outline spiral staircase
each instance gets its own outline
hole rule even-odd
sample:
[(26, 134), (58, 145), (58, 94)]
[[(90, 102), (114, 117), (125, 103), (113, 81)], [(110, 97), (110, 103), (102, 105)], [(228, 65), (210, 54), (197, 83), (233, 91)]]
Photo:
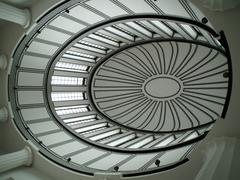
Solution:
[(231, 59), (226, 39), (223, 32), (217, 33), (207, 19), (194, 5), (184, 0), (158, 1), (146, 0), (71, 0), (62, 2), (44, 14), (37, 20), (35, 25), (23, 36), (13, 54), (13, 61), (11, 70), (9, 74), (9, 97), (16, 126), (27, 140), (31, 140), (42, 155), (61, 166), (91, 176), (98, 172), (111, 173), (118, 173), (125, 177), (136, 176), (154, 173), (173, 168), (188, 161), (188, 156), (208, 133), (217, 119), (225, 116), (230, 98), (232, 78)]

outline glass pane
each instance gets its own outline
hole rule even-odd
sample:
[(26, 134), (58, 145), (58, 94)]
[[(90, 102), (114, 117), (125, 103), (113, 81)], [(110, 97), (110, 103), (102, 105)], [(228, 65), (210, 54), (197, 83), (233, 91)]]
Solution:
[(50, 121), (46, 122), (43, 122), (30, 124), (28, 125), (32, 132), (35, 134), (43, 133), (59, 129), (59, 128), (54, 122)]
[(52, 148), (51, 150), (56, 153), (62, 156), (66, 155), (79, 150), (87, 147), (88, 146), (84, 145), (77, 141), (73, 141), (73, 142), (68, 143)]
[(91, 119), (96, 120), (96, 116), (95, 115), (91, 115), (89, 116), (85, 116), (74, 118), (62, 120), (66, 123), (69, 123), (81, 121), (79, 122), (83, 121), (90, 120), (93, 120)]
[(30, 109), (22, 109), (21, 112), (22, 116), (25, 121), (31, 120), (44, 119), (49, 118), (48, 112), (47, 112), (46, 108), (32, 108)]
[(54, 85), (83, 85), (83, 79), (85, 78), (70, 77), (53, 76), (52, 76), (52, 79), (51, 84)]
[(136, 13), (156, 13), (156, 11), (148, 5), (149, 4), (144, 1), (146, 0), (117, 0), (120, 2), (131, 10)]
[(81, 128), (76, 129), (76, 132), (81, 133), (88, 131), (88, 132), (92, 130), (97, 129), (104, 127), (106, 127), (107, 123), (101, 123), (99, 124), (93, 125)]
[(153, 136), (151, 136), (149, 137), (144, 139), (139, 142), (132, 145), (127, 148), (139, 148), (152, 141), (153, 141)]
[(164, 32), (171, 36), (173, 35), (173, 31), (167, 26), (163, 23), (159, 21), (151, 21), (152, 23)]
[(53, 92), (51, 93), (52, 101), (65, 101), (78, 100), (82, 100), (84, 99), (83, 94), (82, 92)]
[(86, 112), (88, 111), (87, 105), (82, 105), (80, 106), (72, 106), (57, 108), (55, 108), (57, 114), (60, 115), (73, 114), (77, 113)]
[(30, 45), (28, 49), (26, 50), (29, 52), (30, 52), (46, 55), (53, 55), (56, 51), (59, 48), (56, 46), (51, 45), (38, 42), (34, 42), (34, 40)]
[(43, 84), (43, 76), (45, 75), (38, 73), (33, 73), (23, 72), (19, 72), (18, 77), (18, 85), (21, 86), (42, 86)]
[(51, 22), (50, 25), (57, 27), (64, 30), (69, 31), (73, 33), (76, 33), (86, 27), (87, 26), (78, 23), (69, 19), (59, 16), (60, 17), (58, 17)]
[(182, 27), (194, 38), (196, 38), (197, 34), (197, 32), (190, 26), (186, 24), (181, 24)]
[(40, 57), (32, 56), (28, 55), (24, 55), (21, 62), (21, 67), (31, 68), (38, 69), (45, 69), (49, 61), (49, 59)]
[(131, 140), (135, 138), (137, 136), (135, 134), (131, 134), (129, 135), (124, 137), (116, 140), (112, 142), (107, 144), (107, 145), (112, 146), (117, 146), (123, 143)]
[(101, 156), (105, 154), (105, 152), (104, 151), (100, 151), (95, 149), (91, 149), (89, 150), (88, 150), (78, 154), (71, 157), (73, 163), (74, 162), (79, 164), (83, 164), (85, 163)]
[(68, 58), (79, 60), (90, 62), (95, 62), (95, 59), (96, 57), (89, 55), (73, 51), (66, 51), (66, 52), (63, 56), (63, 57)]
[(77, 48), (84, 49), (89, 51), (96, 52), (102, 54), (106, 54), (106, 50), (104, 48), (103, 50), (101, 46), (100, 49), (98, 46), (97, 48), (95, 44), (95, 47), (91, 45), (88, 43), (77, 43), (73, 46), (75, 47), (79, 47)]
[(48, 41), (54, 42), (56, 43), (63, 44), (66, 40), (70, 38), (70, 35), (65, 34), (51, 29), (45, 28), (41, 31), (41, 32), (37, 37), (37, 38), (42, 39)]
[(141, 155), (137, 155), (132, 159), (126, 162), (126, 163), (119, 167), (119, 170), (124, 171), (138, 170), (139, 169), (145, 165), (153, 158), (157, 155), (157, 153), (153, 153), (151, 154)]
[(33, 104), (44, 103), (43, 96), (43, 92), (41, 91), (18, 91), (18, 96), (19, 104)]
[[(85, 3), (87, 4), (102, 12), (107, 15), (111, 17), (121, 15), (127, 14), (126, 12), (110, 0), (100, 0), (102, 1), (96, 0), (92, 0)], [(104, 3), (104, 7), (103, 5)]]
[[(88, 166), (89, 167), (98, 169), (107, 170), (120, 162), (128, 158), (129, 156), (130, 158), (130, 155), (116, 154), (112, 154), (104, 158), (99, 161), (97, 161)], [(111, 160), (111, 161), (108, 160), (112, 159)]]
[(65, 133), (63, 132), (57, 132), (59, 133), (50, 134), (39, 137), (38, 139), (42, 141), (44, 145), (48, 146), (56, 144), (62, 142), (72, 139), (72, 138)]
[(94, 141), (96, 141), (107, 137), (111, 136), (115, 134), (118, 134), (120, 131), (120, 129), (115, 129), (117, 130), (108, 131), (110, 132), (103, 133), (99, 135), (89, 138), (90, 139)]
[(172, 136), (170, 136), (170, 137), (162, 141), (153, 147), (162, 147), (167, 145), (176, 139)]
[(93, 24), (99, 21), (104, 20), (104, 18), (87, 9), (80, 6), (75, 6), (77, 7), (72, 8), (69, 13), (69, 15), (70, 15), (87, 23)]

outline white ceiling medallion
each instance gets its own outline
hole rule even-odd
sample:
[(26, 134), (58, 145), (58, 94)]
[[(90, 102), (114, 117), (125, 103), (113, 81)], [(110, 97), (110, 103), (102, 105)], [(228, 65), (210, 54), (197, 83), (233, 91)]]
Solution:
[(101, 172), (112, 174), (116, 172), (124, 177), (138, 176), (167, 170), (178, 166), (188, 161), (188, 155), (207, 134), (211, 129), (215, 121), (226, 114), (231, 94), (232, 74), (230, 53), (226, 39), (223, 32), (216, 32), (203, 14), (193, 5), (184, 0), (100, 0), (70, 0), (63, 3), (54, 8), (40, 18), (36, 25), (19, 43), (13, 56), (14, 60), (9, 78), (9, 96), (12, 106), (15, 123), (25, 137), (33, 142), (44, 156), (64, 167), (91, 176)]

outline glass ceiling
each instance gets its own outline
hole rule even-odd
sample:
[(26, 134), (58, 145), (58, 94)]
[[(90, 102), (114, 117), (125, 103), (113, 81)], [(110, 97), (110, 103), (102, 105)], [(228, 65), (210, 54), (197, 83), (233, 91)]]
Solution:
[(81, 173), (92, 176), (97, 172), (120, 173), (125, 177), (135, 176), (154, 173), (173, 168), (186, 162), (189, 154), (208, 133), (217, 119), (225, 116), (230, 98), (231, 92), (231, 61), (227, 43), (224, 34), (216, 32), (210, 23), (201, 22), (204, 16), (191, 2), (183, 0), (162, 1), (140, 0), (71, 0), (61, 4), (50, 10), (37, 21), (35, 27), (25, 35), (18, 45), (13, 56), (13, 63), (9, 80), (9, 97), (11, 101), (15, 123), (24, 136), (35, 144), (41, 154), (62, 166)]

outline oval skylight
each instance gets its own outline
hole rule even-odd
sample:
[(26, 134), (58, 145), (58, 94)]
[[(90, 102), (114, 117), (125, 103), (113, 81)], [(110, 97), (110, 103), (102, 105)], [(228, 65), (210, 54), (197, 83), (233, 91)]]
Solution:
[(24, 136), (35, 144), (44, 156), (65, 167), (91, 176), (98, 172), (117, 172), (126, 177), (153, 173), (175, 167), (187, 161), (187, 156), (206, 135), (218, 118), (225, 116), (231, 93), (231, 61), (228, 47), (224, 34), (216, 32), (208, 21), (207, 25), (201, 22), (204, 16), (196, 7), (187, 1), (115, 0), (101, 0), (75, 1), (71, 0), (58, 5), (40, 18), (30, 32), (24, 36), (17, 47), (13, 56), (13, 63), (9, 83), (9, 91), (15, 123)]

